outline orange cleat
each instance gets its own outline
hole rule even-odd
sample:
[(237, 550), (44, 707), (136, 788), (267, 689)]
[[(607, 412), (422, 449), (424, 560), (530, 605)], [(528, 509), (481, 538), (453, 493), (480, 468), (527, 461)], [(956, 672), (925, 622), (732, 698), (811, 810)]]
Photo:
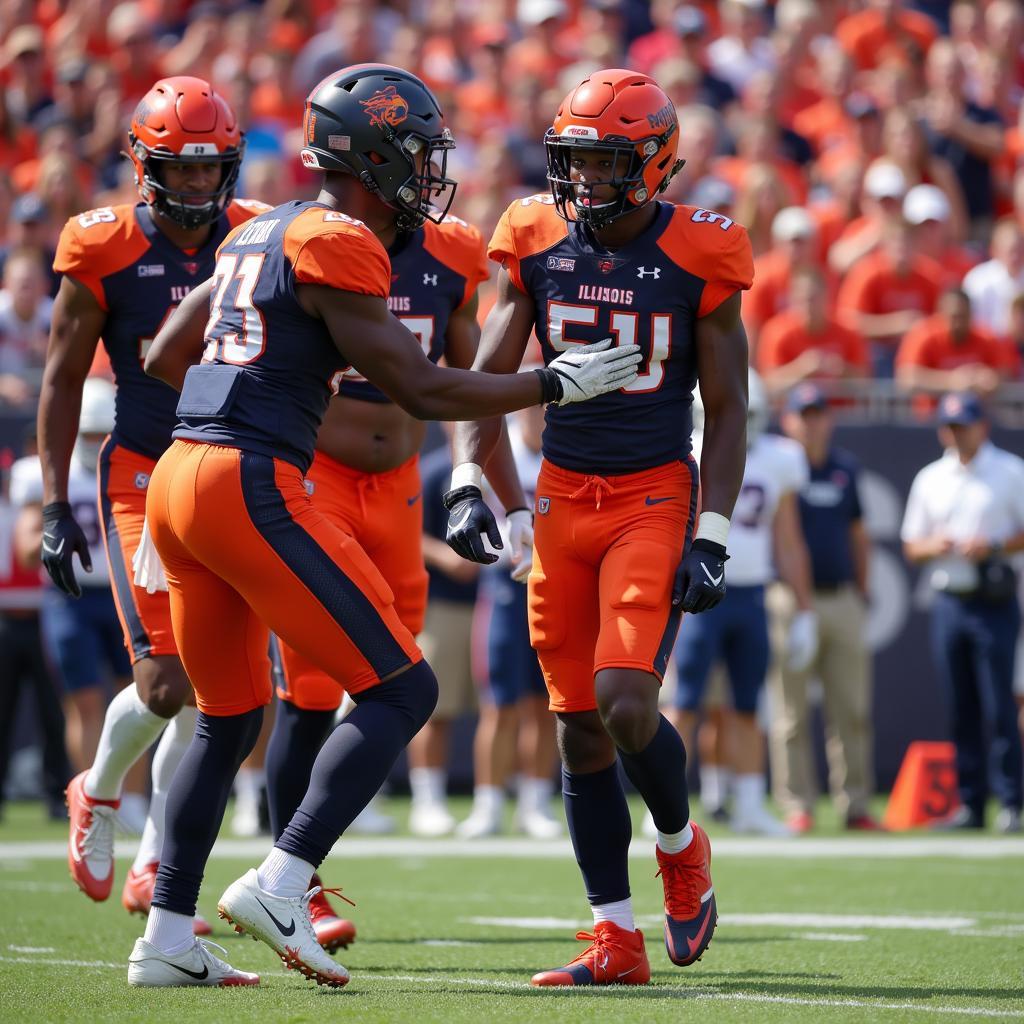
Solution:
[(786, 825), (794, 835), (799, 835), (806, 834), (814, 828), (814, 818), (809, 812), (796, 812), (787, 816), (785, 823)]
[(642, 932), (638, 930), (630, 932), (608, 921), (595, 924), (593, 933), (581, 931), (576, 934), (577, 940), (590, 941), (590, 945), (578, 956), (564, 967), (543, 971), (533, 976), (531, 983), (535, 986), (581, 986), (623, 984), (639, 985), (649, 983), (651, 975)]
[(686, 849), (677, 854), (668, 854), (657, 848), (656, 855), (664, 887), (665, 915), (665, 942), (669, 957), (678, 966), (688, 966), (699, 960), (710, 943), (717, 923), (717, 909), (710, 873), (711, 852), (708, 837), (701, 827), (692, 823), (693, 840)]
[(356, 928), (354, 923), (337, 915), (327, 898), (326, 893), (335, 892), (340, 894), (339, 890), (324, 889), (318, 874), (313, 874), (309, 888), (321, 887), (319, 892), (312, 896), (309, 903), (309, 913), (317, 940), (325, 951), (333, 954), (339, 949), (347, 948), (356, 938)]
[(115, 815), (121, 801), (99, 801), (86, 796), (83, 786), (88, 772), (84, 770), (71, 780), (65, 791), (70, 827), (68, 851), (68, 862), (71, 876), (81, 891), (94, 901), (101, 902), (109, 898), (113, 882), (113, 850)]
[[(133, 868), (129, 870), (122, 893), (122, 904), (128, 912), (148, 916), (151, 904), (159, 862), (153, 861), (146, 865), (140, 872)], [(193, 933), (197, 936), (206, 936), (212, 934), (212, 929), (208, 922), (197, 911), (193, 921)]]

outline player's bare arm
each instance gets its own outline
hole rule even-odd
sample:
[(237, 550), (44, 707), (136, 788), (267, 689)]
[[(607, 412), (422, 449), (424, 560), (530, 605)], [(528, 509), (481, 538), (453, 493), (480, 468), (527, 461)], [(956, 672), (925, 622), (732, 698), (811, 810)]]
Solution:
[(40, 395), (38, 415), (38, 434), (45, 503), (66, 501), (69, 465), (78, 430), (82, 388), (91, 366), (107, 315), (91, 291), (70, 277), (64, 276), (54, 304), (48, 348)]
[(159, 331), (148, 352), (144, 364), (145, 372), (167, 383), (177, 391), (181, 391), (187, 369), (198, 362), (203, 350), (203, 334), (209, 318), (209, 306), (213, 283), (212, 277), (190, 291)]
[(672, 595), (672, 605), (680, 605), (683, 611), (697, 613), (713, 608), (725, 595), (725, 563), (728, 558), (726, 547), (730, 517), (742, 483), (746, 456), (748, 361), (747, 340), (740, 318), (740, 295), (738, 291), (696, 322), (695, 333), (698, 375), (705, 416), (701, 464), (701, 516), (693, 544), (684, 555), (676, 574)]
[(640, 355), (638, 347), (586, 352), (566, 361), (565, 366), (512, 375), (496, 374), (437, 367), (429, 361), (411, 333), (391, 314), (382, 298), (315, 285), (300, 285), (295, 291), (305, 311), (323, 320), (342, 354), (358, 371), (413, 416), (422, 419), (461, 420), (498, 415), (543, 402), (582, 400), (618, 387), (635, 378)]

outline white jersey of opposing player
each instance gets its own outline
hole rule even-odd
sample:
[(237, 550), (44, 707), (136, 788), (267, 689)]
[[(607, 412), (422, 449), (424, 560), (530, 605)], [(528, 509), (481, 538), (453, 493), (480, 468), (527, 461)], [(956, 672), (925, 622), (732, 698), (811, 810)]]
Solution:
[[(100, 526), (97, 502), (97, 480), (95, 471), (89, 471), (72, 456), (68, 479), (68, 500), (75, 518), (86, 537), (92, 561), (92, 572), (80, 571), (76, 562), (76, 578), (83, 587), (109, 586), (109, 570)], [(41, 467), (38, 457), (30, 456), (16, 460), (11, 468), (10, 501), (17, 509), (30, 504), (43, 504), (43, 484)]]
[[(775, 578), (772, 555), (774, 518), (782, 496), (799, 491), (809, 482), (809, 469), (803, 448), (796, 441), (776, 435), (760, 434), (748, 450), (743, 480), (731, 519), (727, 546), (729, 557), (726, 567), (727, 585), (744, 586), (764, 585)], [(700, 459), (699, 435), (694, 434), (694, 457)]]
[[(509, 417), (507, 422), (510, 444), (519, 479), (525, 495), (528, 508), (533, 509), (537, 482), (542, 464), (542, 455), (528, 447), (523, 439), (519, 425), (514, 417)], [(505, 548), (499, 553), (499, 561), (493, 564), (506, 570), (510, 565), (509, 536), (507, 523), (502, 505), (485, 481), (484, 497), (496, 515)], [(485, 549), (491, 549), (485, 538)]]

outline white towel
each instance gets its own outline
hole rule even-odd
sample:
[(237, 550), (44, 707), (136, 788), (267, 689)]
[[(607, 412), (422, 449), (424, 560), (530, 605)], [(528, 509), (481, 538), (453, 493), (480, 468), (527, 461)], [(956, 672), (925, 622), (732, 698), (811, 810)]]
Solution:
[(158, 591), (165, 591), (169, 590), (167, 580), (161, 560), (151, 537), (148, 526), (148, 521), (144, 520), (140, 542), (132, 558), (135, 585), (144, 588), (148, 594), (152, 594)]

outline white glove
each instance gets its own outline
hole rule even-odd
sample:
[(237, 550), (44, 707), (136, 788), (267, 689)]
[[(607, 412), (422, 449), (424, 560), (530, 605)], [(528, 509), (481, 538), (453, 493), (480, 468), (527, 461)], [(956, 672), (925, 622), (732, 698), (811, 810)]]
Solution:
[(797, 612), (790, 626), (786, 647), (787, 667), (793, 671), (799, 672), (808, 669), (813, 661), (818, 649), (818, 620), (815, 612), (808, 610)]
[(638, 375), (637, 365), (643, 360), (639, 345), (626, 345), (613, 347), (611, 337), (592, 344), (575, 346), (560, 355), (547, 365), (547, 369), (559, 374), (564, 394), (555, 404), (560, 406), (589, 399), (630, 384)]
[(510, 577), (514, 582), (525, 583), (532, 567), (533, 541), (533, 515), (528, 509), (517, 509), (508, 514), (507, 520), (510, 554), (512, 566)]
[(135, 585), (145, 589), (149, 595), (159, 591), (169, 591), (168, 582), (158, 553), (149, 532), (148, 521), (144, 520), (140, 542), (132, 558), (132, 567), (134, 571), (133, 581)]

